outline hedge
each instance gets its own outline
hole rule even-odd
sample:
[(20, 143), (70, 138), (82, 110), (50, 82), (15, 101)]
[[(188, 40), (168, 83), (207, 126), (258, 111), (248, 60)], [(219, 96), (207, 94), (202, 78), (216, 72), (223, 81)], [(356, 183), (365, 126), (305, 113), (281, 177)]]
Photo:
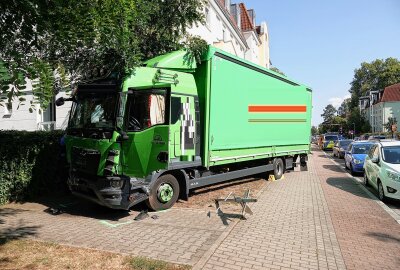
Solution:
[(61, 151), (60, 140), (63, 134), (63, 131), (37, 131), (33, 132), (21, 131), (4, 131), (0, 130), (0, 205), (12, 201), (17, 201), (36, 198), (40, 196), (56, 192), (61, 192), (65, 191), (65, 181), (66, 177), (65, 162), (61, 155)]

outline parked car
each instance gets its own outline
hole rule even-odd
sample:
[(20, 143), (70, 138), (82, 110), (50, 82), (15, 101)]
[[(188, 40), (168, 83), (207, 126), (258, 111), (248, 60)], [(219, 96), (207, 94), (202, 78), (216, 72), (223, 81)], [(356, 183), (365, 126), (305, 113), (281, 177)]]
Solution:
[(386, 139), (386, 136), (384, 135), (372, 135), (368, 137), (368, 140), (379, 140)]
[(344, 140), (340, 140), (337, 142), (335, 144), (333, 148), (333, 156), (341, 158), (344, 158), (345, 152), (351, 142), (353, 142), (353, 140), (346, 139)]
[(374, 142), (368, 141), (358, 141), (356, 142), (352, 142), (348, 147), (348, 148), (345, 153), (345, 165), (346, 169), (350, 169), (351, 174), (353, 175), (356, 173), (362, 173), (364, 170), (363, 166), (364, 164), (365, 157), (366, 157), (370, 149), (374, 144)]
[(360, 137), (356, 137), (355, 136), (354, 141), (359, 141), (360, 139)]
[(335, 134), (324, 134), (322, 140), (322, 144), (321, 142), (320, 148), (323, 150), (332, 150), (333, 147), (335, 143), (339, 140), (339, 136)]
[(364, 177), (364, 185), (370, 185), (378, 191), (379, 199), (383, 201), (388, 197), (395, 199), (400, 199), (400, 141), (390, 140), (385, 140), (374, 144), (371, 148), (365, 160), (364, 167), (365, 172)]

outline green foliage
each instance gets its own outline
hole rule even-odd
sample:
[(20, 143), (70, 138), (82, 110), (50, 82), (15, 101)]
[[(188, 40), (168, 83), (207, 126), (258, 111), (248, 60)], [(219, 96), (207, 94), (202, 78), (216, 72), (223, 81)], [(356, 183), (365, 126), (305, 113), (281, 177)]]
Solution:
[(397, 119), (394, 117), (389, 117), (388, 120), (388, 122), (384, 124), (385, 129), (389, 132), (392, 132), (392, 125), (398, 124), (397, 123)]
[(62, 131), (52, 132), (48, 132), (40, 131), (36, 132), (14, 131), (0, 131), (0, 205), (12, 200), (20, 200), (26, 198), (31, 198), (43, 194), (63, 189), (64, 187), (62, 180), (64, 176), (62, 174), (63, 170), (62, 163), (59, 158), (60, 150), (59, 142), (62, 135)]
[(286, 76), (285, 73), (280, 70), (276, 67), (272, 67), (269, 69), (284, 76)]
[[(33, 2), (29, 0), (0, 1), (0, 71), (1, 95), (12, 99), (18, 97), (19, 92), (25, 84), (25, 77), (33, 81), (35, 100), (44, 110), (52, 98), (59, 90), (71, 89), (79, 82), (91, 80), (114, 73), (122, 77), (130, 72), (144, 60), (168, 52), (185, 47), (194, 54), (194, 58), (198, 59), (204, 42), (190, 36), (185, 29), (204, 20), (203, 9), (206, 0), (68, 0), (37, 0)], [(181, 44), (181, 40), (186, 40), (185, 44)]]
[(349, 106), (351, 99), (349, 98), (350, 99), (345, 99), (340, 106), (337, 111), (337, 115), (342, 117), (345, 118), (349, 115), (350, 111), (348, 110), (350, 109)]
[(351, 83), (350, 93), (352, 94), (350, 106), (352, 108), (358, 107), (359, 97), (366, 95), (368, 91), (373, 90), (381, 90), (390, 85), (400, 82), (400, 61), (395, 58), (388, 58), (384, 60), (382, 59), (377, 59), (369, 63), (363, 62), (360, 67), (354, 71), (354, 77)]
[(371, 131), (371, 127), (368, 121), (360, 112), (358, 107), (351, 109), (349, 117), (347, 119), (348, 126), (348, 130), (353, 130), (354, 126), (355, 127), (356, 133), (359, 134), (369, 132)]
[(311, 130), (311, 134), (314, 135), (318, 134), (318, 127), (314, 126), (312, 126)]
[(324, 109), (322, 114), (321, 115), (323, 118), (324, 122), (323, 122), (324, 124), (331, 123), (332, 123), (333, 120), (337, 112), (335, 108), (332, 104), (328, 104)]

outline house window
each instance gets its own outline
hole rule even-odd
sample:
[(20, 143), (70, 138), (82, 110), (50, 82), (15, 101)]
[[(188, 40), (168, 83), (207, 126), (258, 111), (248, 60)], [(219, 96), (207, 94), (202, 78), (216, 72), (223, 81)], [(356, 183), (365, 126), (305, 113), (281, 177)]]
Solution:
[(225, 24), (223, 27), (222, 33), (223, 31), (223, 41), (226, 42), (227, 40), (227, 32)]
[(209, 26), (210, 26), (210, 22), (211, 20), (210, 15), (210, 11), (208, 7), (205, 7), (205, 11), (206, 25)]

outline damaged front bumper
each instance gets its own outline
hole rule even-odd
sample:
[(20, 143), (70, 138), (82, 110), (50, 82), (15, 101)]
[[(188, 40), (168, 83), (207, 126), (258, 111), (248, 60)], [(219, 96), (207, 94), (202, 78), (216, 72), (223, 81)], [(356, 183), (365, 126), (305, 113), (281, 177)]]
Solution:
[(70, 177), (68, 181), (68, 185), (73, 195), (83, 198), (112, 209), (122, 209), (127, 210), (133, 206), (147, 199), (148, 197), (148, 188), (146, 184), (137, 179), (122, 175), (118, 176), (111, 176), (105, 177), (95, 176), (91, 176), (74, 172), (70, 172)]

